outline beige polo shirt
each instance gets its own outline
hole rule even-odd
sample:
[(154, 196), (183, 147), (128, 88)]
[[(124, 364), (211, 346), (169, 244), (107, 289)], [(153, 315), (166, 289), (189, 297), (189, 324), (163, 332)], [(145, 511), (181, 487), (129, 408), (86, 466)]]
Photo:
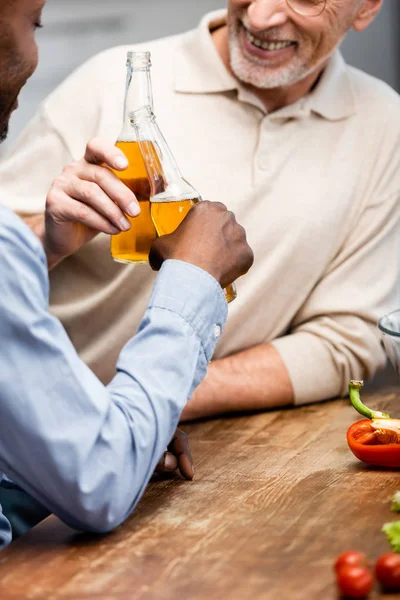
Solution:
[[(335, 54), (314, 91), (294, 104), (268, 115), (262, 104), (227, 72), (213, 44), (209, 30), (224, 23), (225, 11), (207, 15), (196, 31), (132, 47), (116, 47), (93, 58), (72, 75), (44, 102), (39, 112), (25, 130), (11, 155), (3, 162), (0, 172), (0, 200), (15, 210), (30, 213), (43, 210), (48, 189), (65, 164), (82, 156), (87, 141), (98, 135), (115, 142), (121, 127), (127, 49), (144, 49), (152, 51), (155, 112), (183, 172), (205, 198), (224, 202), (244, 225), (255, 254), (255, 264), (250, 273), (238, 281), (238, 299), (230, 305), (228, 324), (215, 353), (219, 358), (258, 344), (273, 342), (285, 362), (294, 387), (296, 403), (302, 404), (345, 393), (349, 378), (369, 378), (385, 360), (375, 322), (382, 314), (400, 305), (398, 281), (400, 270), (399, 228), (400, 168), (400, 101), (398, 95), (385, 84), (345, 64), (339, 52)], [(108, 236), (100, 234), (93, 242), (51, 272), (51, 309), (62, 321), (81, 356), (105, 383), (111, 379), (120, 348), (135, 333), (150, 295), (154, 275), (146, 265), (124, 266), (111, 261)]]

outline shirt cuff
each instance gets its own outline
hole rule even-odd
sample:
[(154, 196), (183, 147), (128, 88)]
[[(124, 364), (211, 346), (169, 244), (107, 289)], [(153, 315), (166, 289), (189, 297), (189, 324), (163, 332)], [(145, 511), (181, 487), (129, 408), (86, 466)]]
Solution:
[(336, 397), (341, 393), (341, 378), (339, 370), (329, 350), (321, 339), (307, 332), (299, 332), (276, 339), (271, 343), (278, 351), (287, 369), (293, 388), (295, 405), (304, 405)]
[(191, 264), (177, 260), (167, 260), (163, 264), (155, 283), (149, 305), (149, 309), (155, 307), (173, 311), (189, 322), (200, 338), (208, 363), (211, 359), (217, 343), (226, 324), (228, 308), (224, 293), (218, 281), (204, 270)]

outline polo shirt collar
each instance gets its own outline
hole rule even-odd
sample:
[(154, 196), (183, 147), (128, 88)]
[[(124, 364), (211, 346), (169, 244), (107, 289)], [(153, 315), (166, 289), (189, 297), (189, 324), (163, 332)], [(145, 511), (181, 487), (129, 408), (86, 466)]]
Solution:
[[(211, 31), (226, 24), (226, 9), (212, 12), (204, 16), (198, 28), (186, 34), (175, 56), (175, 91), (180, 93), (204, 94), (237, 91), (239, 101), (247, 102), (266, 112), (261, 102), (227, 70), (212, 40)], [(332, 121), (341, 120), (349, 117), (355, 113), (355, 100), (348, 72), (348, 68), (340, 51), (336, 50), (330, 59), (316, 86), (310, 93), (293, 104), (278, 110), (270, 115), (270, 119), (305, 118), (312, 112)]]
[(325, 118), (329, 120), (341, 120), (352, 116), (355, 112), (355, 99), (348, 71), (348, 68), (341, 53), (337, 49), (330, 59), (318, 83), (305, 99), (305, 107)]

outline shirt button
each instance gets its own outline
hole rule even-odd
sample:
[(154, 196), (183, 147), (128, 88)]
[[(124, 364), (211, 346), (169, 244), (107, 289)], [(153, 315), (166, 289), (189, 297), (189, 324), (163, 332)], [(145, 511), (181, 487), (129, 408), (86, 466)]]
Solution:
[(215, 325), (214, 330), (214, 334), (216, 339), (218, 339), (220, 337), (221, 333), (221, 327), (219, 325)]

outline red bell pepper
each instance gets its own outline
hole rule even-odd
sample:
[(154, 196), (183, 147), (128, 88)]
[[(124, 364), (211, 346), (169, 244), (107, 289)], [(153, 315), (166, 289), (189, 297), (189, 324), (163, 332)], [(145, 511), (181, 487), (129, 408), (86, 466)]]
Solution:
[(355, 409), (368, 419), (359, 421), (350, 426), (347, 433), (347, 441), (350, 449), (357, 458), (366, 463), (372, 465), (396, 468), (400, 468), (400, 419), (391, 419), (388, 414), (371, 410), (363, 404), (360, 398), (360, 390), (363, 385), (363, 381), (351, 381), (349, 385), (350, 400)]

